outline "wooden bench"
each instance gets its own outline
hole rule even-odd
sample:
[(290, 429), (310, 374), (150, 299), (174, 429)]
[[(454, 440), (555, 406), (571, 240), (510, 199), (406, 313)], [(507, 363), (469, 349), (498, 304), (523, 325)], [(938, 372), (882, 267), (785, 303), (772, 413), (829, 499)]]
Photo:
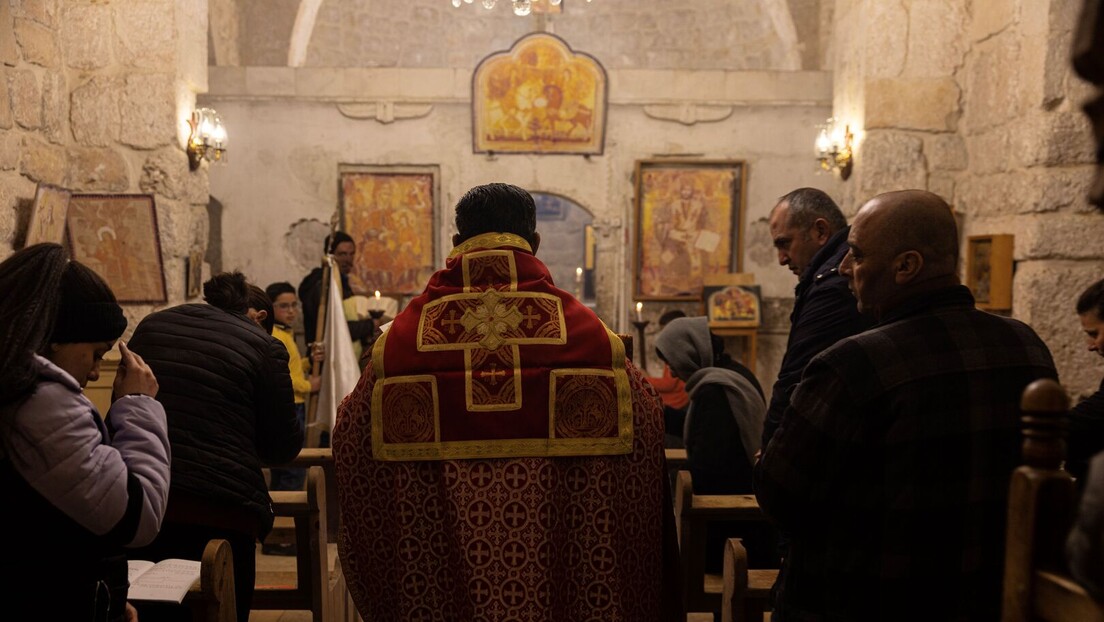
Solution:
[(1002, 610), (1002, 622), (1104, 622), (1104, 608), (1069, 576), (1064, 557), (1064, 543), (1076, 513), (1077, 495), (1072, 477), (1058, 468), (1065, 457), (1064, 436), (1069, 399), (1062, 387), (1052, 380), (1041, 380), (1030, 384), (1024, 392), (1021, 405), (1023, 413), (1023, 465), (1013, 472), (1010, 486)]
[[(720, 575), (706, 575), (705, 570), (706, 548), (706, 528), (708, 523), (719, 521), (736, 521), (761, 522), (766, 520), (753, 495), (694, 495), (691, 474), (687, 471), (679, 471), (676, 487), (675, 510), (680, 549), (681, 575), (684, 605), (686, 612), (704, 612), (721, 613), (725, 579)], [(741, 592), (748, 607), (758, 607), (759, 612), (766, 611), (770, 590), (778, 576), (778, 570), (747, 570), (745, 553), (746, 588)]]
[(232, 551), (228, 541), (219, 539), (210, 541), (205, 548), (201, 560), (200, 578), (190, 589), (183, 602), (190, 607), (194, 622), (236, 622), (236, 603)]
[[(331, 605), (329, 585), (329, 544), (325, 478), (321, 466), (312, 466), (308, 470), (306, 491), (271, 491), (274, 511), (277, 517), (290, 517), (294, 525), (295, 543), (297, 548), (295, 582), (295, 588), (260, 585), (255, 589), (252, 608), (258, 610), (307, 610), (312, 612), (314, 622), (329, 622)], [(267, 581), (273, 577), (258, 573), (258, 581)], [(290, 580), (290, 577), (277, 577), (281, 580)]]

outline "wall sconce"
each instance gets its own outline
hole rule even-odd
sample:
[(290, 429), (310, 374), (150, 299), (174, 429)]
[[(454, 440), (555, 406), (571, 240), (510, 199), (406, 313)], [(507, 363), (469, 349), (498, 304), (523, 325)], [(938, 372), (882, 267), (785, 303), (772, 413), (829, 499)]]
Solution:
[(835, 119), (830, 119), (823, 125), (819, 126), (820, 130), (815, 142), (815, 147), (817, 158), (822, 169), (829, 171), (838, 170), (842, 180), (847, 180), (850, 176), (852, 169), (852, 154), (853, 135), (848, 124), (841, 125), (837, 123)]
[(189, 124), (191, 130), (186, 149), (188, 156), (191, 170), (196, 170), (204, 159), (213, 162), (222, 160), (226, 152), (227, 132), (217, 112), (210, 108), (200, 108), (193, 111)]

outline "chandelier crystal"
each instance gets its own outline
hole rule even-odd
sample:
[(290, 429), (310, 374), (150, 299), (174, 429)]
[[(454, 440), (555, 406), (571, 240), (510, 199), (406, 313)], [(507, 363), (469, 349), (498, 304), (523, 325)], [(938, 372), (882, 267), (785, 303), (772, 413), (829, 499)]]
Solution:
[[(544, 2), (553, 7), (558, 7), (562, 4), (563, 0), (506, 0), (510, 4), (515, 15), (520, 16), (527, 16), (534, 12), (533, 7), (534, 2)], [(497, 0), (481, 0), (480, 4), (486, 9), (490, 10), (495, 8), (497, 4)], [(472, 4), (475, 0), (451, 0), (452, 6), (459, 8), (466, 4)], [(593, 0), (585, 0), (589, 4)]]

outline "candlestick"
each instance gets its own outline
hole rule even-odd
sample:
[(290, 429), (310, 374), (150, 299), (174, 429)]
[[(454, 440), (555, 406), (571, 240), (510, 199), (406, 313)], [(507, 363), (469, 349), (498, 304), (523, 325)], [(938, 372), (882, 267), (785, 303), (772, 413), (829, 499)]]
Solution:
[(635, 306), (636, 320), (638, 322), (642, 321), (642, 309), (643, 305), (642, 302), (637, 302)]
[(650, 322), (646, 320), (638, 320), (631, 323), (636, 327), (639, 338), (639, 347), (634, 349), (640, 352), (640, 361), (639, 365), (642, 370), (646, 368), (647, 361), (646, 346), (645, 330)]

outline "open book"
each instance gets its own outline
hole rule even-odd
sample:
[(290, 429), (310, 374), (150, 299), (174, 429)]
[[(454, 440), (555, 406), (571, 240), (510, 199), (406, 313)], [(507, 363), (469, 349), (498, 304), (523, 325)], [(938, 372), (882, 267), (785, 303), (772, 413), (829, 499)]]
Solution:
[(143, 600), (181, 603), (191, 586), (200, 578), (201, 562), (177, 559), (167, 559), (157, 563), (139, 560), (128, 560), (128, 578), (130, 585), (128, 593), (128, 600)]

